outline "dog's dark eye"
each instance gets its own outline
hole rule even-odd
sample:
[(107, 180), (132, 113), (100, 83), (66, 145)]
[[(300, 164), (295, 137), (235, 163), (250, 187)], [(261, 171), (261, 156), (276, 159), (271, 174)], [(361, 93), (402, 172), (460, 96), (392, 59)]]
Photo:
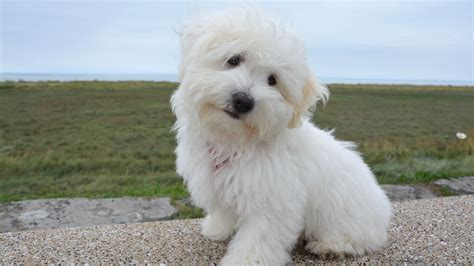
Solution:
[(235, 55), (233, 56), (227, 60), (227, 64), (234, 67), (239, 65), (241, 63), (242, 59), (241, 55)]
[(276, 85), (277, 82), (275, 77), (273, 74), (269, 76), (268, 79), (268, 84), (269, 86), (273, 86)]

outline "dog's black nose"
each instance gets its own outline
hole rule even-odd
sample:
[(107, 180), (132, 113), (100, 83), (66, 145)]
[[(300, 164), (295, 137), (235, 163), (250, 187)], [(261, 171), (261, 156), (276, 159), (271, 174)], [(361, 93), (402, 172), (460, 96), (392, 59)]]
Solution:
[(235, 112), (242, 114), (249, 112), (253, 109), (254, 105), (254, 101), (253, 97), (246, 93), (242, 92), (237, 92), (232, 95), (232, 105)]

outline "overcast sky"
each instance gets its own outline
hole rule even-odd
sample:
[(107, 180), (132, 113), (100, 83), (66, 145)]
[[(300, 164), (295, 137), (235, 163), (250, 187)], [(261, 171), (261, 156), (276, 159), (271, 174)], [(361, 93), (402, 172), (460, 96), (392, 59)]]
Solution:
[[(329, 77), (386, 79), (456, 80), (473, 81), (473, 1), (373, 1), (258, 2), (263, 9), (274, 11), (292, 24), (295, 29), (305, 41), (312, 67), (319, 76)], [(179, 46), (176, 31), (184, 19), (200, 10), (217, 9), (233, 4), (218, 2), (183, 1), (179, 2), (149, 1), (75, 0), (1, 0), (0, 72), (43, 73), (176, 73), (179, 60)]]

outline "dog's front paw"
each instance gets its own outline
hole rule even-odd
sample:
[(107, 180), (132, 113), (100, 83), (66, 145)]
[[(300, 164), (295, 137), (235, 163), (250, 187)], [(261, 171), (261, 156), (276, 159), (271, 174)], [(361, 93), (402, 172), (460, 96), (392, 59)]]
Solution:
[(201, 231), (202, 235), (212, 240), (224, 240), (228, 238), (232, 233), (233, 231), (233, 227), (231, 223), (230, 225), (230, 222), (215, 215), (207, 215), (203, 221), (202, 224), (202, 229)]
[(314, 241), (310, 241), (306, 246), (306, 250), (317, 255), (320, 259), (325, 260), (331, 260), (336, 259), (336, 260), (344, 258), (345, 256), (344, 252), (338, 247), (334, 244), (324, 242)]
[(256, 258), (250, 258), (250, 257), (245, 255), (245, 254), (235, 254), (231, 255), (227, 255), (221, 260), (220, 265), (226, 266), (229, 265), (229, 266), (234, 265), (262, 265), (262, 261), (261, 261)]
[(342, 259), (348, 256), (359, 255), (364, 254), (363, 250), (355, 248), (351, 245), (347, 243), (332, 243), (320, 241), (310, 241), (306, 246), (306, 250), (307, 250), (317, 255), (320, 259), (325, 260)]

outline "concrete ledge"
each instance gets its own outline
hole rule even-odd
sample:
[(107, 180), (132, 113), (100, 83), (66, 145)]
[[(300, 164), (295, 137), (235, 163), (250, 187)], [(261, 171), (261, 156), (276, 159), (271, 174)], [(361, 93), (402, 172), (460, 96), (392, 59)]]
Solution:
[[(210, 241), (199, 235), (199, 220), (177, 220), (173, 221), (118, 225), (105, 225), (91, 227), (0, 233), (0, 256), (4, 264), (19, 263), (110, 263), (114, 262), (133, 263), (167, 263), (178, 264), (218, 262), (225, 252), (226, 243)], [(436, 263), (442, 264), (451, 263), (473, 264), (474, 260), (473, 244), (474, 216), (474, 196), (467, 196), (408, 201), (394, 203), (395, 215), (391, 229), (389, 242), (386, 248), (378, 253), (356, 258), (350, 258), (337, 262), (377, 262)], [(316, 256), (304, 252), (301, 248), (297, 248), (293, 256), (294, 262), (320, 262)]]

